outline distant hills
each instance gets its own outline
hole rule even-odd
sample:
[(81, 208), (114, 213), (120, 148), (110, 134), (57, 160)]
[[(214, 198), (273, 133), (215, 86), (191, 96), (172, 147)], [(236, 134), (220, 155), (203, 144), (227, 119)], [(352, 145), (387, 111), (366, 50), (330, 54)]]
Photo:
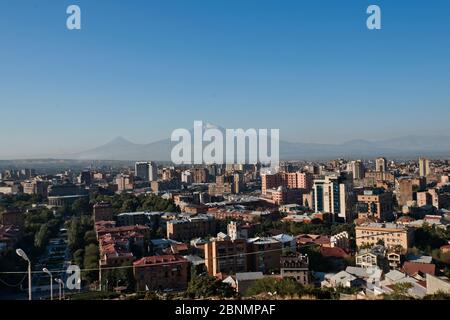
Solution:
[[(328, 144), (293, 142), (280, 141), (280, 160), (316, 160), (321, 159), (325, 160), (339, 157), (346, 158), (366, 158), (382, 156), (399, 159), (406, 158), (416, 158), (420, 156), (439, 157), (445, 157), (450, 156), (450, 137), (446, 136), (408, 136), (378, 141), (354, 140), (339, 144)], [(122, 137), (117, 137), (111, 141), (98, 147), (79, 153), (65, 155), (56, 157), (57, 158), (80, 160), (141, 160), (170, 161), (170, 156), (173, 144), (170, 139), (166, 139), (146, 144), (137, 144), (129, 141)]]

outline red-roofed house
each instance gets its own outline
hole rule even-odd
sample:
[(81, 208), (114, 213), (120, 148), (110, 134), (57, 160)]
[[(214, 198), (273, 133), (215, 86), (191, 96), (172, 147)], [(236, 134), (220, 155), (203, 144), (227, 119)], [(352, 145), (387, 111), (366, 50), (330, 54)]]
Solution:
[(164, 255), (160, 256), (149, 256), (141, 258), (133, 263), (133, 269), (136, 282), (137, 291), (156, 290), (172, 289), (179, 290), (186, 289), (188, 282), (188, 275), (189, 263), (187, 259), (177, 255)]
[(339, 258), (344, 258), (348, 256), (348, 253), (343, 249), (339, 247), (321, 247), (320, 251), (322, 255), (326, 257)]
[(408, 261), (406, 261), (403, 266), (403, 272), (404, 272), (410, 276), (413, 277), (424, 274), (429, 274), (434, 276), (436, 271), (436, 267), (435, 264), (429, 263), (416, 263)]

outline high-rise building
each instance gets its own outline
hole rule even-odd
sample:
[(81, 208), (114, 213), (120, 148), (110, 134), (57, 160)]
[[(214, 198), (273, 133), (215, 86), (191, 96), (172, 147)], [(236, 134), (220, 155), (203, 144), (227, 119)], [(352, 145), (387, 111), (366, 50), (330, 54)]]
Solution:
[(145, 181), (149, 181), (149, 177), (148, 162), (136, 162), (135, 165), (135, 176)]
[(135, 176), (140, 178), (145, 181), (155, 181), (158, 179), (157, 170), (157, 166), (155, 162), (151, 161), (152, 162), (136, 162), (135, 165)]
[(352, 172), (353, 176), (353, 179), (358, 180), (363, 179), (365, 174), (365, 170), (363, 162), (360, 160), (356, 160), (358, 161), (352, 161), (350, 164), (350, 166), (349, 171)]
[(381, 157), (376, 159), (376, 171), (379, 172), (386, 172), (387, 166), (387, 162), (386, 158)]
[(430, 164), (428, 159), (424, 158), (420, 158), (419, 161), (419, 175), (422, 177), (426, 177), (431, 173), (430, 168)]
[(193, 171), (193, 177), (194, 183), (207, 183), (208, 181), (209, 173), (208, 175), (208, 170), (205, 168), (194, 168)]
[(192, 184), (193, 180), (193, 176), (191, 172), (192, 171), (186, 170), (181, 173), (181, 182), (184, 183), (188, 184)]
[(367, 217), (368, 216), (373, 217), (380, 220), (384, 220), (388, 219), (393, 212), (393, 196), (391, 192), (386, 192), (382, 189), (373, 189), (369, 190), (365, 190), (363, 194), (357, 196), (357, 207), (358, 215)]
[(208, 273), (214, 276), (219, 273), (234, 274), (240, 272), (247, 272), (247, 245), (245, 239), (241, 239), (231, 240), (227, 235), (224, 239), (217, 238), (205, 244), (204, 248), (205, 256), (205, 263)]
[(311, 173), (303, 172), (281, 172), (273, 174), (261, 174), (262, 184), (262, 194), (266, 194), (268, 189), (276, 189), (281, 186), (289, 189), (304, 189), (308, 191), (311, 189), (312, 185), (313, 176)]
[(413, 201), (413, 180), (408, 178), (399, 179), (398, 184), (397, 202), (400, 207), (406, 206), (409, 202)]
[(118, 187), (118, 191), (132, 190), (134, 188), (134, 184), (133, 177), (129, 175), (125, 174), (121, 174), (117, 176), (115, 180)]
[(355, 199), (354, 200), (353, 183), (346, 177), (342, 176), (327, 176), (323, 179), (314, 180), (313, 191), (313, 210), (316, 212), (330, 213), (333, 221), (338, 220), (351, 221), (354, 217), (354, 212), (353, 208)]
[(92, 181), (92, 175), (90, 170), (85, 170), (81, 172), (80, 177), (80, 181), (78, 181), (82, 184), (85, 184), (87, 186), (91, 185)]

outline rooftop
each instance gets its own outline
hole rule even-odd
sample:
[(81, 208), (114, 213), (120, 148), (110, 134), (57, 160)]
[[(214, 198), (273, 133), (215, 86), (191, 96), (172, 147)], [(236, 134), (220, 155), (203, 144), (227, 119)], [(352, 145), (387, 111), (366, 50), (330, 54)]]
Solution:
[(188, 260), (180, 256), (176, 255), (163, 255), (159, 256), (150, 256), (144, 257), (138, 260), (133, 263), (134, 266), (142, 266), (151, 265), (164, 264), (173, 263), (188, 262)]

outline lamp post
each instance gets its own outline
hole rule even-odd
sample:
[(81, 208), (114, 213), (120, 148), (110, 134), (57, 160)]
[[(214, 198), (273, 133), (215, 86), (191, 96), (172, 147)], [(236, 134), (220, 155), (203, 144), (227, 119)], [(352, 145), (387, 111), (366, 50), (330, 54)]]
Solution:
[(23, 259), (28, 262), (28, 295), (29, 300), (32, 300), (32, 288), (31, 279), (32, 281), (31, 272), (31, 262), (26, 254), (22, 249), (18, 248), (16, 251), (17, 255), (21, 257)]
[(64, 283), (61, 279), (57, 278), (56, 280), (55, 278), (55, 283), (56, 281), (59, 285), (59, 300), (63, 300), (62, 299), (64, 296)]
[(52, 301), (53, 299), (53, 281), (51, 272), (46, 268), (43, 268), (43, 272), (44, 272), (49, 275), (50, 279), (50, 295)]

